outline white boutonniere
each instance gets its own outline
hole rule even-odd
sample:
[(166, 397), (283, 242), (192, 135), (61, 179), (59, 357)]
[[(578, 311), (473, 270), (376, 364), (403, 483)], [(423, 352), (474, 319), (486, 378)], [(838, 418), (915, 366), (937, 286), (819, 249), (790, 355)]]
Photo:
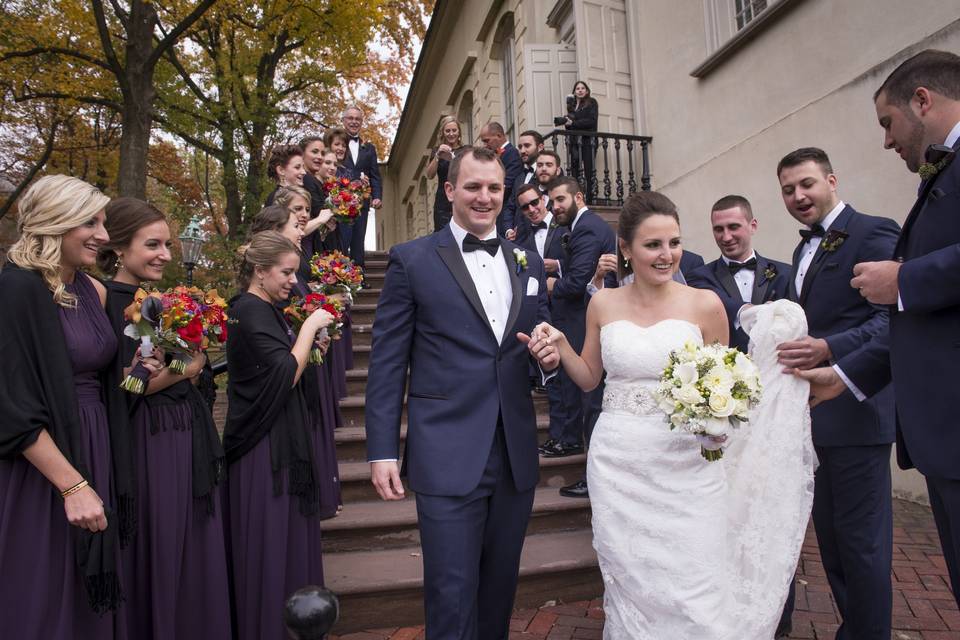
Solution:
[(526, 269), (528, 265), (526, 253), (525, 251), (514, 247), (513, 252), (514, 256), (516, 265), (516, 271), (518, 275), (524, 270)]

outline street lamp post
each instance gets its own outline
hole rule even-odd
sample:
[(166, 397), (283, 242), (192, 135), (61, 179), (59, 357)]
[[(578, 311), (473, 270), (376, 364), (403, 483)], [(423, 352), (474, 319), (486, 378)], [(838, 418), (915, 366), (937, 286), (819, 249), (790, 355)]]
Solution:
[(200, 222), (197, 216), (193, 216), (190, 221), (179, 237), (181, 243), (182, 261), (186, 269), (186, 282), (187, 286), (192, 286), (193, 282), (193, 270), (199, 261), (202, 247), (205, 241), (204, 234), (200, 226)]

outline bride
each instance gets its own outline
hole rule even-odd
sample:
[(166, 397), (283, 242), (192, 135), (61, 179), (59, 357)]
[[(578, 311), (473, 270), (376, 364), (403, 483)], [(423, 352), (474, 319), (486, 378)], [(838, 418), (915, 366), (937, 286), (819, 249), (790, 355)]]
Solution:
[(584, 391), (597, 387), (606, 369), (603, 409), (592, 436), (587, 468), (593, 515), (594, 543), (604, 581), (605, 640), (731, 640), (772, 638), (800, 550), (812, 499), (812, 454), (804, 383), (780, 373), (774, 348), (784, 336), (807, 331), (802, 309), (786, 301), (755, 307), (744, 313), (744, 327), (753, 334), (764, 334), (762, 353), (754, 353), (765, 388), (764, 397), (749, 426), (734, 435), (723, 461), (707, 462), (700, 447), (719, 448), (727, 442), (671, 431), (653, 393), (671, 350), (693, 344), (728, 343), (728, 318), (715, 293), (691, 288), (672, 280), (682, 254), (678, 214), (672, 201), (657, 192), (642, 192), (629, 197), (619, 217), (618, 241), (626, 272), (635, 274), (632, 284), (596, 293), (588, 307), (586, 340), (580, 357), (556, 328), (540, 324), (534, 336), (558, 347), (563, 368)]

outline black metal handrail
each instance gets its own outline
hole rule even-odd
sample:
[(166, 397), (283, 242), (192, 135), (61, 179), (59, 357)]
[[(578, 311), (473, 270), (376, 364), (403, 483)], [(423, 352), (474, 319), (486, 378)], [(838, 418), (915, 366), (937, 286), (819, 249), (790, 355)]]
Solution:
[[(555, 129), (545, 136), (559, 156), (566, 159), (565, 174), (575, 177), (580, 184), (588, 205), (622, 206), (625, 198), (639, 189), (648, 192), (651, 188), (649, 152), (652, 137), (617, 133)], [(639, 184), (636, 180), (639, 166)]]

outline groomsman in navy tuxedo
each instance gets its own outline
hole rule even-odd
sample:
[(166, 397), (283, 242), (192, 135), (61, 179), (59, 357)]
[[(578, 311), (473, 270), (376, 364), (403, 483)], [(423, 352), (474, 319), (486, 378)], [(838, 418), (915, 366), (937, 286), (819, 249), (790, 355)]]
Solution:
[(505, 169), (503, 201), (503, 209), (497, 220), (497, 231), (500, 236), (506, 237), (507, 231), (515, 229), (516, 225), (515, 217), (516, 209), (514, 186), (518, 178), (523, 172), (523, 164), (520, 154), (515, 146), (507, 140), (503, 126), (497, 122), (489, 122), (481, 129), (480, 136), (482, 143), (489, 149), (497, 153)]
[(722, 254), (719, 259), (696, 269), (686, 279), (689, 286), (714, 290), (723, 302), (730, 320), (731, 345), (746, 353), (750, 338), (739, 325), (738, 314), (744, 304), (759, 304), (788, 297), (789, 282), (791, 270), (790, 265), (763, 257), (754, 251), (752, 243), (758, 224), (749, 202), (744, 196), (728, 195), (718, 200), (713, 206), (711, 212), (711, 224), (715, 241)]
[[(517, 141), (517, 148), (523, 165), (522, 170), (514, 182), (512, 192), (515, 199), (519, 193), (519, 189), (522, 185), (535, 183), (536, 180), (534, 162), (537, 156), (543, 149), (543, 136), (535, 130), (526, 130), (519, 135)], [(515, 207), (514, 212), (514, 227), (505, 234), (507, 238), (513, 240), (526, 235), (529, 229), (527, 217)]]
[(915, 468), (924, 475), (955, 599), (960, 606), (960, 419), (955, 405), (960, 368), (960, 165), (956, 158), (960, 146), (960, 56), (950, 52), (925, 49), (896, 68), (874, 95), (877, 118), (885, 133), (884, 148), (896, 150), (910, 171), (921, 175), (918, 197), (907, 218), (892, 256), (856, 265), (851, 285), (868, 301), (890, 308), (890, 332), (838, 361), (835, 367), (799, 373), (811, 380), (816, 403), (850, 389), (859, 399), (874, 395), (892, 380), (896, 399), (898, 462), (903, 469)]
[(364, 118), (363, 112), (357, 105), (351, 105), (342, 113), (342, 124), (350, 136), (347, 153), (344, 158), (344, 166), (359, 175), (364, 173), (370, 181), (371, 197), (369, 205), (364, 205), (352, 228), (350, 239), (350, 255), (354, 262), (362, 267), (365, 260), (365, 248), (364, 244), (370, 208), (379, 209), (382, 203), (382, 183), (375, 146), (368, 141), (361, 141), (359, 134)]
[[(585, 321), (588, 300), (587, 288), (596, 270), (601, 254), (616, 252), (616, 236), (608, 224), (586, 206), (583, 194), (576, 179), (569, 177), (556, 177), (547, 187), (557, 224), (570, 227), (570, 232), (560, 238), (566, 258), (560, 273), (547, 279), (547, 285), (551, 295), (551, 311), (555, 326), (566, 334), (568, 340), (576, 351), (582, 350), (585, 337)], [(542, 449), (543, 456), (560, 457), (582, 453), (584, 449), (584, 394), (562, 370), (558, 376), (563, 406), (564, 422), (558, 442), (550, 448)]]
[[(547, 276), (559, 275), (567, 256), (562, 244), (562, 237), (570, 232), (568, 227), (558, 225), (552, 213), (547, 210), (539, 189), (533, 184), (520, 185), (517, 195), (517, 208), (520, 214), (527, 219), (527, 236), (516, 242), (528, 250), (535, 251), (543, 260)], [(559, 442), (565, 422), (564, 406), (559, 381), (554, 380), (552, 384), (546, 386), (545, 390), (548, 398), (550, 419), (548, 439), (541, 445), (540, 452), (544, 453), (554, 448)]]
[[(869, 401), (860, 403), (851, 393), (811, 411), (813, 442), (820, 462), (815, 477), (813, 519), (825, 571), (842, 619), (836, 639), (889, 639), (891, 634), (892, 590), (890, 573), (892, 558), (892, 520), (890, 455), (894, 434), (892, 389), (887, 389)], [(790, 299), (799, 302), (807, 314), (809, 336), (779, 345), (780, 361), (785, 367), (806, 370), (837, 361), (888, 330), (888, 309), (868, 302), (848, 285), (856, 263), (891, 258), (900, 227), (890, 219), (865, 215), (841, 201), (837, 193), (837, 180), (826, 152), (816, 148), (800, 148), (784, 157), (776, 169), (786, 210), (805, 227), (800, 230), (801, 239), (793, 255)]]
[[(383, 500), (399, 500), (405, 496), (398, 461), (405, 390), (407, 395), (408, 427), (402, 472), (415, 493), (422, 549), (427, 640), (507, 640), (518, 576), (519, 562), (539, 474), (536, 420), (529, 382), (530, 353), (526, 344), (536, 324), (549, 320), (545, 274), (540, 256), (498, 236), (494, 225), (502, 205), (504, 169), (495, 153), (485, 148), (468, 148), (451, 162), (445, 189), (453, 207), (451, 223), (436, 233), (391, 248), (385, 283), (374, 321), (365, 418), (372, 481)], [(531, 348), (546, 370), (560, 364), (556, 350), (542, 343)]]

